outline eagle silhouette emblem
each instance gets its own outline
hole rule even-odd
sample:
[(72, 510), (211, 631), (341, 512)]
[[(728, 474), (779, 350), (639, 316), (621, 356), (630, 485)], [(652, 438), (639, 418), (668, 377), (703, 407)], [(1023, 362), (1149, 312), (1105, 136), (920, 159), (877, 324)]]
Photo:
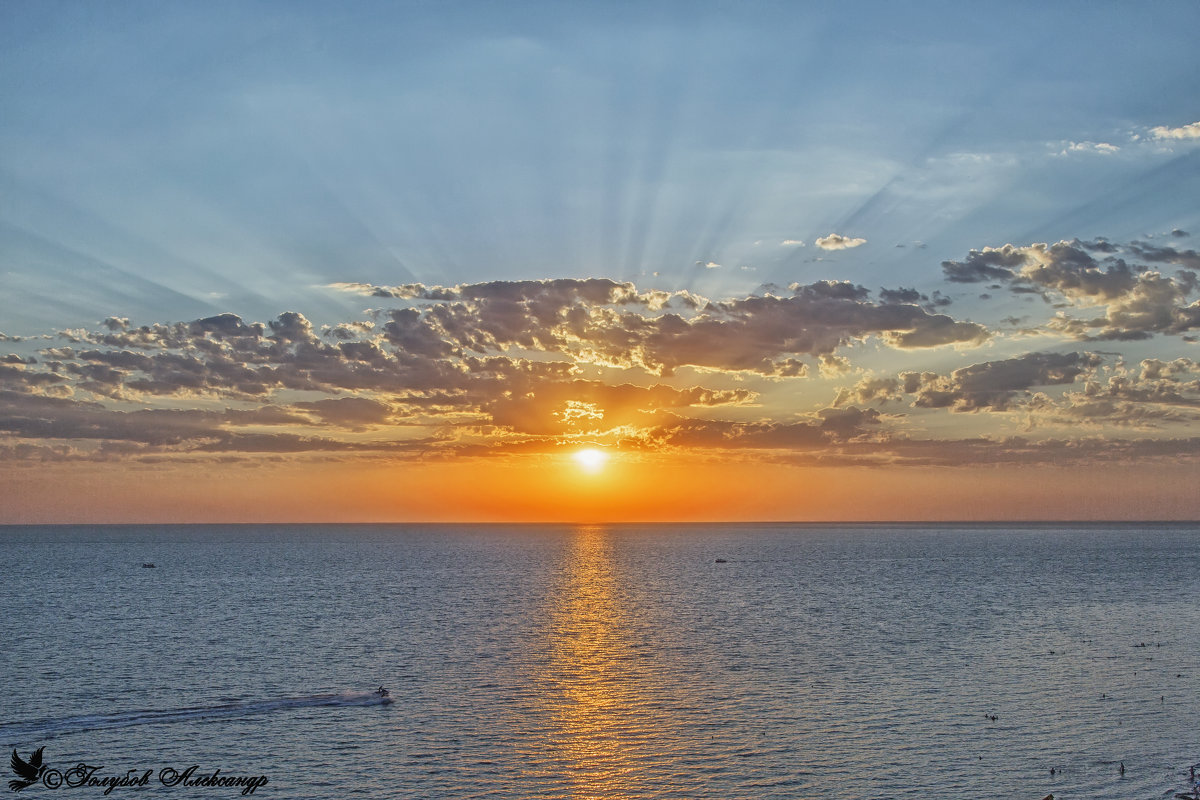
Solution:
[(47, 768), (42, 762), (44, 747), (40, 747), (31, 754), (28, 762), (21, 759), (14, 747), (11, 762), (12, 769), (19, 779), (9, 780), (9, 788), (14, 792), (19, 791), (35, 783), (40, 779)]

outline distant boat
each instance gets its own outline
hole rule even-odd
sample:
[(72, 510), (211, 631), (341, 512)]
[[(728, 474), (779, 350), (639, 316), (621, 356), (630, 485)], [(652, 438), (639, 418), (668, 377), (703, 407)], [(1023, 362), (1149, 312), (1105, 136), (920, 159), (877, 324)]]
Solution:
[(151, 562), (143, 562), (142, 565), (143, 568), (156, 568), (155, 564)]

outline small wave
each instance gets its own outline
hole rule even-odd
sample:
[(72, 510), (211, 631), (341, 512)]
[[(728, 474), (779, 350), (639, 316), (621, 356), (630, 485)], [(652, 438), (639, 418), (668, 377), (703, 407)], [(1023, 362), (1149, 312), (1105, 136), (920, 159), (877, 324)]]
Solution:
[(346, 692), (333, 694), (321, 694), (265, 700), (239, 700), (212, 705), (173, 709), (145, 710), (64, 717), (21, 723), (0, 723), (0, 740), (8, 747), (82, 732), (151, 724), (162, 724), (235, 718), (283, 710), (318, 707), (342, 707), (384, 705), (392, 702), (392, 697), (382, 697), (372, 692)]

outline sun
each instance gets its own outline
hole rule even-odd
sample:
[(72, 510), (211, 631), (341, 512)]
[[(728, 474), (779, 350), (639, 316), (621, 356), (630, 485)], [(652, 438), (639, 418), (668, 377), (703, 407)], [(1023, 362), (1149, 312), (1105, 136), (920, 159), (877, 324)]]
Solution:
[(573, 458), (585, 472), (592, 473), (597, 473), (602, 469), (609, 458), (609, 454), (602, 450), (594, 448), (587, 448), (574, 453)]

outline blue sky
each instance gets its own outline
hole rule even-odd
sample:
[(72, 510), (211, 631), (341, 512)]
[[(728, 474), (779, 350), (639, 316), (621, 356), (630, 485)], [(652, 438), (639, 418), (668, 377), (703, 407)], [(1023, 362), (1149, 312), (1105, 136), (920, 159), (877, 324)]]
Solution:
[[(890, 414), (890, 435), (1011, 437), (1033, 424), (1061, 431), (1080, 418), (1086, 380), (1105, 386), (1129, 372), (1186, 385), (1195, 370), (1195, 251), (1200, 234), (1200, 6), (1194, 2), (1118, 3), (158, 3), (7, 2), (0, 9), (0, 324), (14, 392), (103, 405), (109, 411), (291, 408), (290, 436), (313, 438), (328, 420), (288, 404), (350, 397), (359, 384), (265, 383), (249, 395), (212, 384), (195, 392), (130, 366), (132, 352), (197, 353), (197, 341), (120, 339), (129, 331), (234, 315), (269, 339), (299, 313), (320, 342), (385, 343), (402, 362), (417, 339), (383, 327), (409, 307), (456, 358), (568, 359), (590, 381), (755, 392), (728, 412), (686, 412), (735, 424), (785, 425), (854, 403)], [(636, 287), (602, 298), (581, 285), (551, 287), (560, 314), (589, 314), (596, 327), (530, 341), (445, 327), (456, 301), (490, 325), (489, 304), (516, 290), (535, 327), (550, 319), (530, 311), (551, 290), (515, 282), (602, 279)], [(1197, 430), (1191, 393), (1163, 409), (1087, 407), (1096, 435), (1176, 441), (1184, 453)], [(43, 445), (90, 456), (122, 439), (17, 424), (34, 411), (13, 405), (6, 434), (10, 462)], [(464, 446), (480, 446), (447, 417), (415, 415), (402, 396), (371, 383), (367, 399), (391, 409), (354, 436), (410, 424)], [(655, 290), (674, 296), (688, 328), (617, 346), (621, 325), (659, 325)], [(972, 364), (1011, 376), (1012, 360), (1027, 372), (997, 395), (962, 395)], [(710, 324), (761, 349), (710, 357), (701, 333)], [(585, 431), (612, 446), (627, 433), (649, 448), (630, 428)], [(780, 317), (747, 299), (791, 296)], [(265, 356), (239, 344), (225, 355), (259, 363)], [(505, 447), (534, 433), (498, 425)], [(1146, 359), (1182, 364), (1174, 372), (1136, 367)], [(925, 316), (896, 319), (893, 304), (905, 302)], [(122, 373), (96, 384), (97, 360)], [(637, 321), (617, 313), (630, 302), (645, 310)], [(82, 344), (109, 348), (109, 355), (82, 357)], [(867, 291), (833, 296), (823, 282)], [(463, 412), (496, 416), (487, 399)], [(201, 340), (234, 329), (199, 325)], [(848, 456), (858, 430), (834, 442)], [(430, 287), (491, 286), (442, 295)], [(933, 376), (902, 387), (902, 373)], [(1051, 366), (1042, 353), (1078, 359)]]
[[(4, 290), (10, 301), (4, 331), (30, 333), (114, 314), (186, 316), (227, 309), (261, 318), (302, 301), (313, 316), (340, 311), (315, 286), (338, 280), (451, 283), (489, 279), (603, 275), (671, 288), (688, 285), (729, 292), (813, 277), (915, 283), (936, 281), (938, 263), (980, 246), (1098, 236), (1125, 239), (1194, 225), (1200, 172), (1195, 148), (1140, 147), (1129, 140), (1155, 127), (1194, 123), (1200, 78), (1192, 35), (1200, 18), (1196, 4), (914, 4), (365, 4), (7, 3), (5, 7), (2, 139)], [(866, 238), (869, 247), (818, 268), (812, 242), (832, 232)], [(1113, 144), (1119, 152), (1062, 151), (1073, 144)]]

